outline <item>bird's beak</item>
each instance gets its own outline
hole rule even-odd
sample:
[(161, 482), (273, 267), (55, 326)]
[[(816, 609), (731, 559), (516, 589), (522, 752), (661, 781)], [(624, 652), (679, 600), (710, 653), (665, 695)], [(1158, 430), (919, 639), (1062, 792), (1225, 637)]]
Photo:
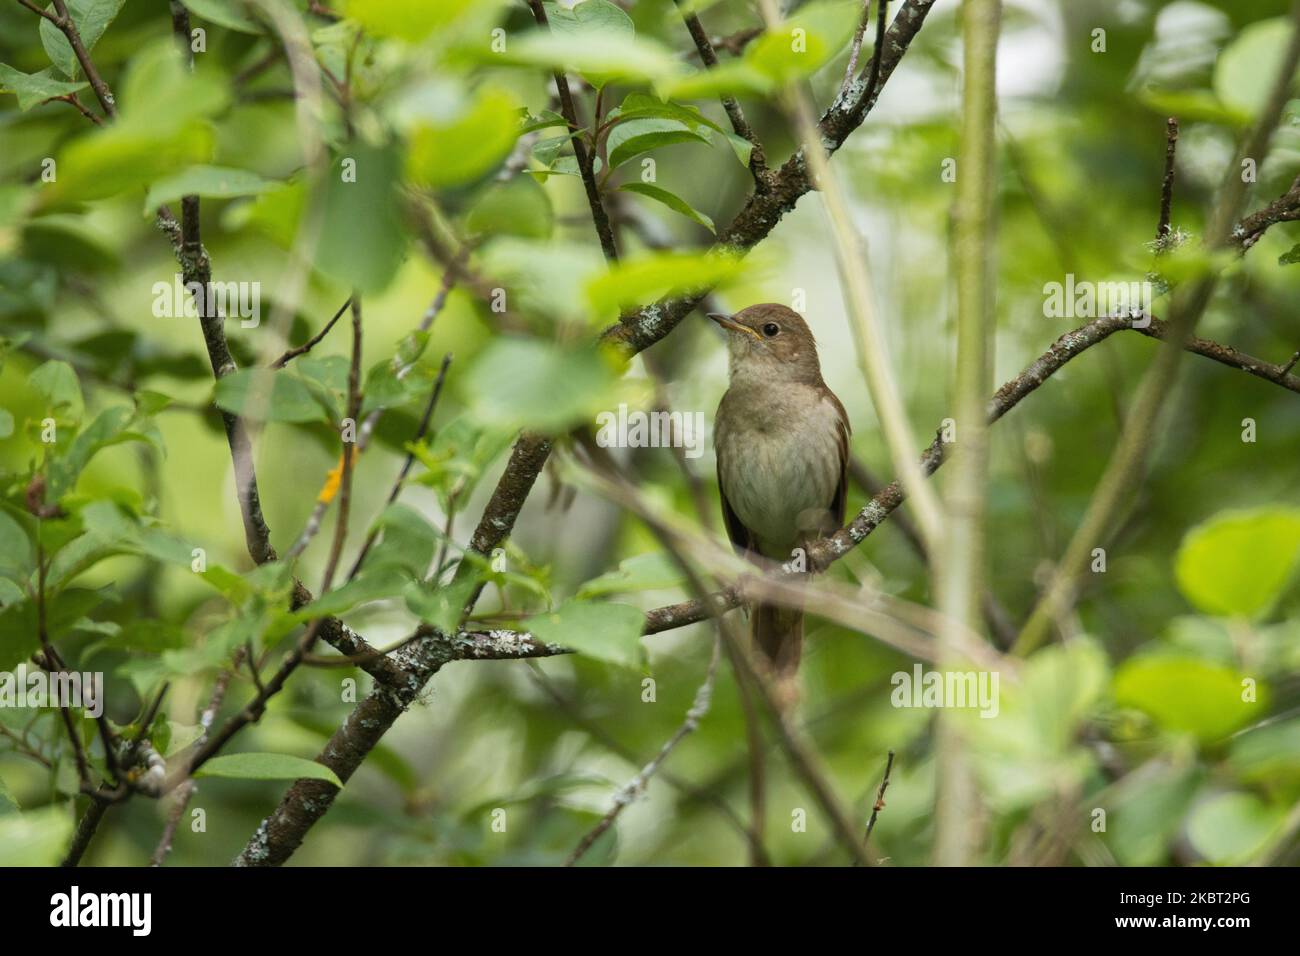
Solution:
[(749, 335), (762, 342), (761, 336), (754, 330), (735, 321), (731, 316), (721, 313), (707, 313), (707, 316), (725, 330)]

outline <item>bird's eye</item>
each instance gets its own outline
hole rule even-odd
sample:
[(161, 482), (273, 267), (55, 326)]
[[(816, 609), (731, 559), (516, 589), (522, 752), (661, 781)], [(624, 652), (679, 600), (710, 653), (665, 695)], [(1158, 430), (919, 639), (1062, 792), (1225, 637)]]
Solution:
[(778, 324), (773, 322), (768, 322), (762, 328), (762, 333), (767, 337), (774, 337), (780, 332), (780, 328)]

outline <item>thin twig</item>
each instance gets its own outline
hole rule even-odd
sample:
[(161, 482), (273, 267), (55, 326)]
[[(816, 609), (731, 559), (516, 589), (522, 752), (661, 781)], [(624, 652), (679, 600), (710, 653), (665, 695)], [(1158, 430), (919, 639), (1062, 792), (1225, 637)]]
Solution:
[(56, 96), (44, 102), (62, 101), (71, 105), (84, 117), (95, 125), (100, 126), (104, 125), (103, 119), (91, 111), (82, 103), (75, 93), (69, 93), (60, 96)]
[(888, 0), (877, 0), (877, 23), (872, 55), (870, 62), (867, 82), (864, 92), (864, 99), (871, 101), (877, 93), (883, 52), (883, 46), (886, 29), (887, 18)]
[(862, 45), (866, 29), (870, 19), (871, 0), (863, 0), (862, 12), (850, 44), (848, 60), (846, 66), (844, 78), (841, 85), (841, 94), (846, 93), (856, 74)]
[(52, 23), (62, 31), (67, 39), (81, 68), (97, 97), (106, 115), (111, 118), (116, 118), (117, 112), (112, 93), (100, 76), (92, 61), (80, 35), (78, 28), (64, 0), (53, 0), (53, 4), (58, 14), (58, 18), (50, 18)]
[(661, 748), (654, 758), (631, 780), (615, 793), (611, 808), (592, 830), (585, 835), (565, 862), (566, 867), (572, 867), (614, 823), (623, 810), (643, 793), (649, 781), (675, 747), (689, 734), (695, 730), (710, 708), (722, 640), (719, 636), (714, 643), (704, 682), (697, 689), (692, 706), (688, 711), (683, 722)]
[(288, 349), (278, 358), (268, 366), (272, 369), (279, 369), (298, 356), (308, 352), (322, 341), (343, 314), (350, 307), (352, 300), (350, 295), (323, 328), (314, 336), (302, 345)]
[[(722, 96), (721, 102), (735, 133), (752, 145), (749, 167), (754, 178), (757, 190), (764, 191), (768, 188), (768, 172), (764, 150), (756, 134), (746, 118), (738, 100), (731, 96)], [(684, 4), (684, 0), (674, 0), (696, 47), (701, 61), (707, 69), (713, 69), (719, 64), (712, 44), (697, 15)]]
[[(605, 257), (608, 262), (616, 262), (619, 258), (611, 226), (602, 202), (599, 188), (596, 183), (594, 168), (594, 152), (589, 150), (582, 137), (583, 127), (579, 122), (575, 104), (565, 73), (561, 70), (555, 70), (554, 79), (560, 100), (561, 112), (567, 122), (578, 168), (584, 185), (595, 228)], [(526, 0), (537, 23), (542, 30), (549, 30), (549, 21), (541, 0)], [(596, 144), (592, 142), (593, 151)]]
[(895, 751), (891, 749), (888, 753), (886, 766), (882, 780), (877, 792), (875, 801), (867, 823), (863, 842), (865, 847), (867, 846), (876, 823), (879, 812), (885, 808), (884, 797), (890, 782), (890, 777), (895, 757)]
[(1159, 218), (1156, 233), (1157, 251), (1166, 251), (1166, 242), (1171, 230), (1171, 212), (1175, 172), (1175, 161), (1176, 149), (1179, 132), (1179, 125), (1176, 117), (1168, 117), (1166, 127), (1166, 146), (1164, 172), (1162, 182)]

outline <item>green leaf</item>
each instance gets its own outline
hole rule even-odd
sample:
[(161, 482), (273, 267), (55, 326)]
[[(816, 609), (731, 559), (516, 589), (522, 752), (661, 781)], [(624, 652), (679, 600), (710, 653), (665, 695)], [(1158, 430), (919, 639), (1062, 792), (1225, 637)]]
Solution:
[(587, 283), (586, 296), (594, 312), (605, 316), (663, 296), (675, 296), (707, 289), (733, 281), (739, 277), (743, 268), (743, 260), (728, 252), (700, 253), (654, 253), (635, 259), (625, 259)]
[(11, 437), (14, 431), (14, 419), (12, 414), (8, 409), (0, 408), (0, 440)]
[(535, 116), (529, 113), (525, 108), (519, 131), (521, 135), (533, 131), (556, 127), (563, 127), (567, 129), (568, 125), (567, 120), (560, 114), (552, 110), (543, 110)]
[(645, 624), (644, 612), (633, 606), (613, 603), (592, 603), (574, 600), (567, 602), (555, 611), (529, 619), (521, 625), (543, 642), (560, 644), (581, 654), (622, 666), (638, 668), (644, 664), (644, 651), (640, 640)]
[(449, 499), (454, 490), (458, 496), (471, 494), (488, 466), (508, 447), (515, 436), (511, 430), (501, 427), (487, 428), (465, 414), (439, 427), (431, 445), (408, 445), (427, 472), (416, 481), (434, 488), (444, 509), (450, 507)]
[(301, 179), (295, 178), (283, 186), (276, 186), (256, 197), (251, 202), (228, 205), (223, 212), (222, 225), (231, 230), (247, 228), (263, 233), (283, 248), (289, 248), (293, 243), (306, 201), (305, 189)]
[(214, 757), (202, 765), (193, 776), (198, 777), (215, 777), (232, 779), (283, 780), (313, 779), (326, 781), (342, 789), (343, 784), (333, 771), (319, 763), (296, 756), (271, 753), (240, 753)]
[(133, 57), (121, 91), (121, 116), (113, 123), (72, 139), (58, 156), (58, 177), (39, 192), (40, 206), (54, 208), (129, 192), (190, 165), (210, 162), (216, 140), (208, 119), (224, 108), (229, 99), (228, 78), (215, 69), (201, 65), (193, 73), (184, 67), (171, 40), (157, 41)]
[(543, 3), (552, 32), (557, 34), (589, 39), (594, 42), (600, 42), (612, 34), (631, 38), (635, 32), (633, 21), (621, 8), (608, 0), (584, 0), (568, 9), (554, 2)]
[(1234, 127), (1249, 125), (1251, 117), (1248, 112), (1227, 106), (1210, 90), (1166, 90), (1144, 89), (1139, 94), (1140, 102), (1162, 116), (1176, 116), (1184, 123), (1197, 121), (1217, 123)]
[(1291, 790), (1300, 784), (1300, 719), (1291, 719), (1256, 727), (1233, 738), (1227, 764), (1238, 780)]
[(1157, 866), (1166, 860), (1170, 844), (1181, 838), (1185, 820), (1202, 775), (1197, 765), (1153, 760), (1118, 784), (1114, 799), (1107, 811), (1107, 830), (1103, 838), (1122, 866)]
[[(68, 0), (67, 6), (75, 24), (83, 45), (87, 52), (91, 51), (124, 5), (125, 0)], [(47, 19), (41, 18), (39, 28), (39, 33), (42, 44), (52, 63), (67, 77), (75, 79), (81, 75), (81, 70), (74, 51), (63, 32)], [(53, 13), (53, 5), (45, 7)]]
[(576, 597), (583, 599), (605, 596), (614, 593), (627, 593), (680, 587), (686, 579), (677, 564), (664, 552), (650, 552), (621, 561), (616, 569), (585, 582), (577, 590)]
[(414, 582), (406, 589), (404, 597), (408, 609), (422, 621), (444, 633), (452, 633), (456, 629), (465, 606), (478, 583), (476, 577), (466, 577), (444, 586)]
[(601, 87), (614, 80), (667, 82), (682, 72), (681, 64), (669, 49), (658, 42), (641, 37), (607, 32), (595, 40), (579, 35), (537, 31), (511, 41), (504, 53), (494, 54), (473, 49), (486, 63), (548, 68), (580, 73), (594, 86)]
[(4, 510), (0, 508), (0, 576), (23, 583), (34, 570), (34, 553), (32, 543), (23, 527)]
[(738, 160), (742, 165), (748, 168), (753, 149), (753, 143), (746, 139), (733, 133), (724, 133), (726, 138)]
[(0, 778), (0, 815), (8, 814), (21, 808), (8, 786), (2, 778)]
[(405, 504), (397, 503), (388, 506), (375, 523), (374, 528), (383, 535), (367, 556), (364, 568), (368, 573), (384, 569), (400, 569), (407, 577), (422, 578), (427, 574), (436, 552), (441, 536), (421, 513)]
[(406, 242), (403, 210), (399, 193), (401, 160), (394, 149), (372, 147), (355, 141), (333, 164), (325, 191), (321, 231), (315, 259), (317, 267), (346, 285), (370, 293), (382, 291), (392, 280), (402, 263)]
[(636, 156), (660, 147), (686, 142), (709, 142), (707, 137), (678, 119), (646, 118), (631, 120), (617, 124), (609, 131), (606, 142), (610, 168), (617, 168)]
[(745, 60), (730, 60), (713, 68), (696, 71), (660, 83), (656, 90), (662, 94), (677, 99), (712, 99), (720, 96), (733, 95), (767, 96), (775, 90), (777, 84), (766, 74)]
[(1280, 68), (1294, 27), (1289, 17), (1276, 17), (1246, 25), (1221, 52), (1215, 65), (1213, 77), (1213, 89), (1222, 103), (1253, 117), (1263, 108)]
[(60, 805), (52, 805), (28, 812), (0, 815), (0, 867), (56, 866), (64, 856), (73, 834), (74, 820), (67, 807)]
[(64, 452), (50, 462), (47, 499), (56, 500), (74, 488), (78, 478), (91, 459), (103, 449), (129, 441), (153, 442), (153, 438), (146, 429), (140, 428), (141, 420), (130, 406), (113, 406), (103, 410), (92, 422), (78, 433)]
[(1292, 578), (1300, 558), (1300, 509), (1268, 507), (1259, 509), (1220, 512), (1185, 535), (1175, 559), (1175, 572), (1178, 586), (1188, 601), (1205, 613), (1259, 619), (1271, 610)]
[(745, 53), (744, 61), (779, 85), (813, 74), (832, 59), (846, 46), (853, 35), (861, 12), (861, 4), (833, 0), (802, 7), (751, 43)]
[(63, 415), (75, 421), (80, 419), (84, 411), (84, 403), (79, 383), (76, 374), (71, 365), (63, 361), (51, 360), (44, 363), (32, 372), (29, 378), (29, 382), (46, 402), (46, 411)]
[(607, 117), (617, 123), (633, 119), (650, 118), (660, 118), (677, 120), (692, 128), (703, 126), (717, 133), (724, 133), (722, 127), (705, 117), (697, 107), (676, 103), (639, 92), (628, 93), (620, 106)]
[(199, 165), (156, 181), (150, 187), (145, 201), (144, 212), (150, 216), (159, 206), (176, 201), (187, 195), (197, 195), (204, 198), (227, 198), (256, 195), (274, 188), (276, 184), (246, 170)]
[(383, 569), (362, 571), (350, 581), (320, 596), (310, 604), (295, 612), (285, 612), (275, 624), (268, 628), (267, 641), (277, 639), (290, 631), (299, 624), (324, 616), (337, 616), (345, 614), (364, 604), (395, 597), (403, 592), (410, 580), (410, 575), (398, 572), (392, 566)]
[(1193, 734), (1203, 744), (1220, 740), (1265, 713), (1266, 688), (1262, 683), (1257, 686), (1257, 702), (1243, 702), (1243, 676), (1230, 668), (1193, 659), (1162, 655), (1134, 658), (1125, 662), (1115, 676), (1112, 689), (1117, 703), (1144, 711), (1168, 731)]
[(291, 373), (261, 369), (243, 369), (220, 378), (214, 386), (214, 402), (221, 408), (231, 413), (261, 421), (295, 422), (299, 423), (324, 420), (324, 412), (305, 383)]
[(477, 180), (495, 168), (511, 151), (519, 137), (518, 103), (513, 94), (501, 87), (486, 87), (473, 100), (463, 104), (460, 112), (449, 119), (436, 115), (419, 118), (410, 130), (406, 170), (411, 180), (420, 185), (433, 188), (453, 186)]
[(358, 22), (368, 34), (380, 37), (395, 37), (411, 43), (418, 43), (430, 35), (435, 29), (449, 25), (474, 5), (474, 0), (379, 0), (348, 0), (342, 5), (348, 17)]
[(585, 419), (591, 419), (597, 411), (610, 404), (616, 377), (611, 361), (594, 346), (585, 346), (571, 349), (533, 339), (503, 338), (491, 343), (478, 358), (463, 380), (466, 397), (476, 415), (483, 423), (552, 432), (561, 431)]
[(485, 190), (471, 209), (466, 220), (467, 231), (472, 235), (509, 235), (532, 239), (548, 239), (553, 232), (554, 217), (551, 201), (544, 190), (532, 176), (516, 176), (504, 183), (496, 183)]
[(88, 87), (88, 82), (67, 82), (55, 78), (53, 68), (48, 68), (34, 74), (23, 73), (5, 64), (0, 63), (0, 92), (12, 92), (17, 96), (19, 109), (24, 112), (52, 98), (75, 93)]
[[(25, 599), (9, 605), (0, 610), (0, 672), (11, 671), (34, 652), (39, 646), (37, 609), (32, 601)], [(51, 640), (55, 640), (104, 601), (105, 592), (78, 588), (69, 588), (60, 592), (58, 600), (48, 603), (46, 625)]]
[[(584, 0), (569, 9), (551, 1), (544, 3), (552, 35), (593, 49), (609, 43), (636, 45), (635, 27), (629, 15), (609, 0)], [(587, 70), (586, 77), (596, 88), (601, 87), (621, 74)]]
[(1286, 813), (1281, 807), (1267, 805), (1253, 794), (1236, 791), (1216, 794), (1202, 801), (1193, 808), (1188, 821), (1188, 836), (1195, 849), (1210, 862), (1217, 864), (1244, 863), (1264, 849), (1283, 822)]
[(185, 4), (192, 14), (210, 22), (238, 32), (257, 35), (265, 32), (261, 26), (247, 14), (247, 5), (239, 0), (185, 0)]
[(711, 218), (695, 209), (680, 197), (666, 189), (651, 184), (637, 181), (620, 185), (620, 190), (636, 193), (655, 200), (705, 227), (711, 232), (717, 233)]
[(1300, 242), (1285, 253), (1280, 256), (1278, 260), (1279, 265), (1287, 265), (1300, 263)]

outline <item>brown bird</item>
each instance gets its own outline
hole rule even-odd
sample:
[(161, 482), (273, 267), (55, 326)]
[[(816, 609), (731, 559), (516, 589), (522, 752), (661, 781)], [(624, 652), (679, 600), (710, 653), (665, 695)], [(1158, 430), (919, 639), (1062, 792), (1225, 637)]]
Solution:
[[(730, 358), (730, 384), (719, 405), (715, 422), (715, 444), (722, 509), (727, 532), (737, 551), (760, 561), (790, 562), (797, 547), (843, 524), (850, 425), (844, 407), (822, 378), (814, 337), (801, 315), (778, 303), (755, 304), (733, 315), (709, 313), (709, 317), (726, 331)], [(754, 641), (778, 678), (792, 678), (798, 666), (803, 636), (803, 610), (760, 605), (750, 609)]]

